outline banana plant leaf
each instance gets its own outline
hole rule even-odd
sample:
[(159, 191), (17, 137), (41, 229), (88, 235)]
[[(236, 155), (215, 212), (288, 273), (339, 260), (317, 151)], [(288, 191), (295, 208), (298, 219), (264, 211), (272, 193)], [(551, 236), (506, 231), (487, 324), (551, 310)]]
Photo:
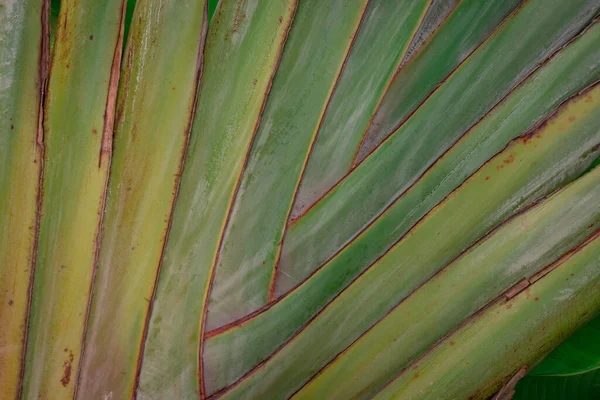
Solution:
[(514, 400), (537, 399), (560, 400), (580, 399), (583, 400), (593, 400), (600, 397), (600, 369), (596, 369), (580, 374), (552, 376), (536, 376), (526, 377), (520, 381), (515, 390)]
[(600, 399), (600, 0), (0, 0), (0, 399), (26, 400), (337, 399)]
[(215, 12), (219, 2), (219, 0), (208, 0), (208, 14), (207, 14), (209, 22), (211, 20)]
[(576, 332), (551, 353), (531, 371), (529, 375), (521, 380), (515, 388), (515, 399), (547, 398), (552, 399), (594, 399), (600, 397), (600, 343), (598, 339), (600, 335), (600, 315), (588, 323)]
[(600, 368), (600, 342), (596, 339), (600, 337), (600, 316), (591, 321), (569, 338), (554, 351), (543, 360), (530, 374), (536, 376), (572, 375), (585, 373)]

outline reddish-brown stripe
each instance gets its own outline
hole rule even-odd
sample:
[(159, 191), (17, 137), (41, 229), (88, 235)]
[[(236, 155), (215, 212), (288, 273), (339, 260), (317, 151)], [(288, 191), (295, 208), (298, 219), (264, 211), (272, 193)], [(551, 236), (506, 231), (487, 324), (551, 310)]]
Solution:
[[(99, 158), (98, 169), (102, 168), (103, 159), (106, 159), (106, 176), (99, 209), (100, 209), (99, 218), (95, 241), (93, 269), (91, 278), (89, 283), (88, 298), (84, 322), (81, 339), (81, 347), (79, 357), (79, 361), (83, 359), (85, 344), (85, 339), (87, 331), (91, 306), (92, 292), (99, 258), (102, 230), (109, 177), (109, 173), (112, 155), (112, 144), (115, 110), (122, 54), (122, 47), (126, 6), (127, 0), (123, 0), (121, 4), (120, 15), (121, 15), (119, 31), (114, 51), (104, 116), (104, 123), (99, 154)], [(78, 367), (77, 376), (74, 389), (74, 398), (76, 398), (83, 364), (79, 362)]]
[(49, 42), (50, 33), (49, 24), (50, 0), (42, 0), (41, 16), (40, 55), (38, 63), (39, 107), (38, 108), (38, 124), (35, 145), (37, 149), (37, 157), (39, 161), (38, 172), (38, 180), (34, 239), (30, 262), (29, 281), (27, 293), (27, 306), (24, 318), (24, 329), (21, 347), (21, 358), (19, 378), (16, 400), (21, 399), (22, 395), (26, 356), (27, 339), (29, 331), (31, 306), (33, 291), (33, 287), (37, 257), (37, 246), (39, 238), (40, 214), (43, 195), (42, 187), (43, 177), (44, 153), (44, 125), (45, 115), (44, 106), (46, 94), (49, 71), (50, 43)]

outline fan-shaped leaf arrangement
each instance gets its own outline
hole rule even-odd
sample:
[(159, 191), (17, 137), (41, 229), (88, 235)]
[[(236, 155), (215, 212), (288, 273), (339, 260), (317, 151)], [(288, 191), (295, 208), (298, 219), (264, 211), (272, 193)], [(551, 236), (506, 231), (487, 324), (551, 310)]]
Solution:
[[(216, 9), (202, 0), (137, 0), (130, 22), (126, 0), (63, 0), (51, 25), (49, 0), (0, 0), (0, 398), (5, 399), (288, 399), (487, 399), (528, 370), (600, 311), (600, 167), (596, 167), (600, 147), (600, 0), (221, 0)], [(516, 387), (519, 396), (537, 396), (549, 375), (587, 374), (561, 378), (564, 393), (594, 393), (594, 369), (589, 361), (596, 353), (572, 340)], [(591, 343), (593, 335), (580, 332), (578, 342)]]

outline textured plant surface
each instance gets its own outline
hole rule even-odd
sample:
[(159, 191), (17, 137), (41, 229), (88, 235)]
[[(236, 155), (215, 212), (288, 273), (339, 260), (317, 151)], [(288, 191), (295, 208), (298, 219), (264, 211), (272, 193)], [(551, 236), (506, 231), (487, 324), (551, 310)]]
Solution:
[(378, 399), (600, 399), (600, 263), (600, 4), (600, 0), (83, 0), (0, 0), (0, 399)]

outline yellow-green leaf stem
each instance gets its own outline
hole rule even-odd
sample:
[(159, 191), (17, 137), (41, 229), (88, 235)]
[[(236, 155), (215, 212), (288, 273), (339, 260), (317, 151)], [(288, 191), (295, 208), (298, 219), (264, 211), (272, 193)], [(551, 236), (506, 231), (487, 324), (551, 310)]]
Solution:
[(408, 297), (342, 353), (306, 386), (293, 397), (297, 399), (311, 399), (320, 396), (329, 399), (359, 399), (370, 398), (375, 392), (396, 375), (412, 360), (482, 307), (523, 279), (529, 279), (540, 270), (556, 261), (564, 254), (579, 245), (600, 228), (600, 209), (594, 200), (600, 197), (600, 167), (591, 172), (549, 198), (506, 223), (442, 270)]
[[(506, 187), (497, 186), (495, 192), (474, 182), (462, 183), (505, 147), (508, 142), (540, 123), (551, 112), (575, 92), (580, 91), (600, 76), (600, 48), (596, 45), (600, 37), (600, 25), (596, 24), (560, 51), (499, 105), (489, 113), (442, 157), (402, 196), (389, 207), (386, 212), (308, 279), (270, 307), (241, 322), (210, 333), (205, 350), (205, 361), (215, 373), (232, 383), (272, 353), (299, 330), (341, 291), (391, 247), (410, 232), (422, 218), (429, 219), (432, 226), (442, 224), (445, 219), (468, 224), (460, 236), (452, 232), (452, 224), (447, 226), (448, 233), (437, 238), (447, 240), (447, 248), (435, 262), (438, 268), (511, 214), (577, 176), (592, 163), (599, 150), (592, 147), (598, 143), (592, 115), (587, 115), (591, 126), (570, 124), (569, 132), (561, 133), (566, 139), (542, 139), (550, 146), (546, 150), (529, 147), (529, 161), (534, 172), (528, 169), (516, 169), (514, 177), (503, 168), (490, 167), (490, 181), (496, 181), (493, 176), (503, 177)], [(429, 212), (457, 187), (464, 194), (467, 187), (473, 187), (472, 198), (465, 194), (462, 201), (474, 204), (464, 216), (462, 209), (426, 216)], [(412, 253), (432, 256), (437, 247), (428, 244), (429, 238), (425, 237), (422, 243), (413, 241), (401, 248)], [(394, 298), (403, 292), (396, 290), (388, 295)], [(546, 158), (544, 151), (550, 151), (554, 158)], [(387, 296), (380, 296), (383, 302), (390, 300)]]
[[(290, 217), (295, 218), (347, 173), (351, 166), (369, 120), (394, 75), (411, 47), (419, 45), (411, 41), (417, 34), (428, 10), (434, 6), (430, 0), (380, 0), (370, 2), (343, 70), (330, 100), (307, 164)], [(450, 5), (451, 1), (437, 1), (436, 7)]]
[[(498, 29), (448, 77), (400, 128), (288, 229), (282, 248), (277, 285), (277, 298), (298, 284), (353, 239), (363, 228), (367, 227), (395, 201), (403, 196), (421, 176), (429, 171), (434, 163), (489, 112), (498, 105), (527, 77), (589, 23), (600, 9), (600, 0), (577, 0), (567, 3), (561, 0), (529, 0), (511, 14)], [(586, 78), (598, 72), (597, 67), (580, 74), (577, 78)], [(516, 40), (523, 45), (514, 46)]]
[(249, 314), (268, 302), (283, 233), (302, 171), (340, 73), (366, 10), (367, 0), (300, 0), (294, 20), (261, 120), (232, 208), (220, 250), (210, 294), (206, 329), (211, 330)]
[(37, 204), (42, 163), (41, 134), (41, 103), (48, 67), (48, 2), (43, 0), (0, 1), (0, 397), (10, 399), (17, 398), (22, 370), (29, 304), (29, 291), (35, 259), (35, 248), (37, 228)]
[(154, 299), (144, 351), (137, 395), (139, 399), (197, 399), (203, 390), (200, 381), (203, 375), (199, 361), (200, 343), (209, 279), (236, 187), (269, 90), (296, 6), (296, 0), (274, 1), (222, 0), (210, 24), (204, 55), (203, 70), (188, 151), (168, 241)]
[(95, 262), (111, 153), (112, 128), (121, 54), (124, 2), (120, 0), (99, 1), (93, 0), (64, 0), (61, 5), (56, 40), (54, 45), (48, 90), (44, 110), (44, 158), (39, 235), (25, 367), (23, 398), (72, 399), (74, 393)]
[[(295, 293), (257, 317), (209, 340), (206, 346), (216, 372), (235, 382), (224, 398), (263, 398), (277, 392), (292, 394), (316, 372), (418, 287), (493, 227), (519, 209), (578, 176), (600, 154), (600, 83), (567, 102), (541, 127), (513, 141), (431, 211), (385, 254), (320, 310), (306, 307), (329, 286), (329, 281), (315, 275)], [(337, 257), (334, 262), (349, 266), (355, 256), (350, 252)], [(255, 369), (235, 381), (247, 367), (258, 364)], [(286, 341), (283, 335), (296, 327), (295, 333)], [(355, 244), (358, 250), (365, 246), (359, 237)], [(283, 311), (291, 314), (290, 319), (279, 313)], [(259, 341), (253, 340), (258, 332), (262, 333)], [(278, 316), (274, 325), (269, 319)], [(246, 352), (237, 353), (241, 345)], [(282, 345), (271, 351), (274, 344)]]
[(561, 342), (600, 311), (600, 238), (597, 234), (595, 239), (567, 258), (552, 271), (510, 299), (502, 297), (489, 307), (469, 320), (455, 332), (446, 337), (421, 358), (416, 360), (391, 383), (377, 395), (375, 399), (423, 400), (449, 398), (487, 399), (500, 389), (523, 366), (532, 367)]
[(206, 27), (206, 3), (198, 0), (138, 0), (136, 6), (125, 51), (118, 100), (114, 148), (99, 257), (96, 272), (77, 396), (82, 400), (103, 398), (128, 399), (134, 392), (143, 343), (144, 332), (177, 190), (194, 109)]

